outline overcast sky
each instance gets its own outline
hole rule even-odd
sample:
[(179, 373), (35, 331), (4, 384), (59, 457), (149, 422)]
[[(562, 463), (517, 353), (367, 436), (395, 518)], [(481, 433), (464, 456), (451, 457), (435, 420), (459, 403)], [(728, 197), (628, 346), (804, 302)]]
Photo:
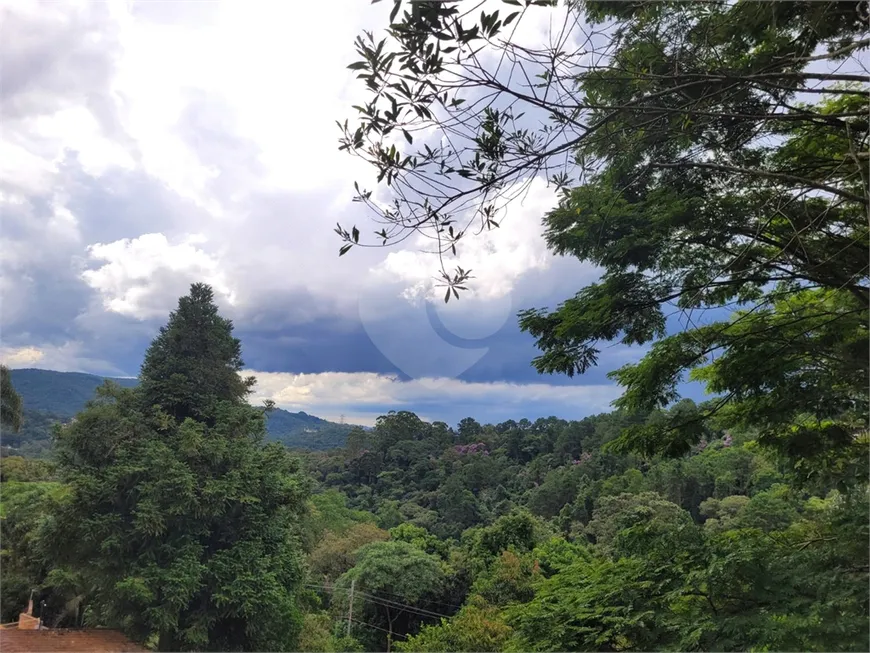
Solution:
[[(2, 214), (2, 358), (8, 365), (135, 377), (146, 347), (192, 281), (212, 284), (223, 312), (234, 320), (247, 366), (259, 379), (258, 398), (272, 397), (283, 408), (368, 424), (388, 409), (414, 410), (423, 417), (455, 423), (469, 414), (484, 422), (555, 415), (571, 419), (606, 410), (619, 393), (605, 373), (641, 356), (642, 350), (616, 346), (603, 351), (600, 368), (577, 380), (537, 375), (529, 363), (536, 353), (532, 339), (517, 330), (515, 314), (521, 308), (553, 306), (598, 276), (595, 270), (548, 253), (541, 237), (541, 219), (555, 198), (545, 184), (534, 184), (523, 201), (512, 205), (497, 232), (465, 244), (458, 263), (475, 271), (474, 295), (448, 305), (421, 300), (438, 265), (411, 240), (392, 250), (355, 250), (339, 260), (334, 223), (366, 225), (370, 218), (352, 199), (354, 180), (367, 181), (372, 173), (337, 148), (336, 120), (354, 117), (351, 107), (365, 91), (346, 67), (356, 59), (352, 42), (361, 29), (380, 29), (393, 3), (369, 4), (368, 0), (197, 2), (16, 1), (3, 3), (0, 48), (0, 210)], [(533, 41), (547, 31), (545, 22), (527, 20), (520, 35)]]

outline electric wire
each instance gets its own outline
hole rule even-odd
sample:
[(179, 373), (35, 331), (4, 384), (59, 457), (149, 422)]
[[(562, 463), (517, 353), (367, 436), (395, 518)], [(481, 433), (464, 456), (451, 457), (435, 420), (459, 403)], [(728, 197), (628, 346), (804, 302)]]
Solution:
[[(389, 608), (400, 608), (408, 612), (415, 613), (422, 616), (444, 618), (450, 618), (450, 615), (445, 614), (406, 604), (379, 597), (357, 589), (354, 594), (364, 597), (373, 603)], [(328, 587), (324, 585), (310, 584), (306, 584), (305, 587), (320, 589), (329, 592), (340, 591), (349, 592), (349, 588), (344, 588)]]

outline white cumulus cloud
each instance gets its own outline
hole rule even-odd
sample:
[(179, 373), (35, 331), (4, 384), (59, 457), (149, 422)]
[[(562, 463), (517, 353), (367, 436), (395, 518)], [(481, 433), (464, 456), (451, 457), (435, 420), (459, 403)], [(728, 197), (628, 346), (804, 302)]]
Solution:
[[(578, 385), (554, 386), (543, 383), (514, 384), (505, 382), (477, 383), (448, 378), (425, 378), (403, 381), (391, 376), (369, 373), (344, 373), (296, 374), (247, 371), (258, 378), (253, 401), (272, 399), (279, 407), (293, 411), (304, 410), (318, 415), (331, 417), (351, 413), (372, 423), (383, 411), (381, 407), (390, 406), (398, 410), (409, 410), (413, 407), (436, 403), (442, 406), (458, 403), (470, 403), (512, 409), (515, 417), (522, 417), (528, 406), (537, 403), (570, 406), (572, 411), (580, 410), (586, 414), (608, 410), (609, 405), (619, 394), (619, 389), (612, 385)], [(424, 408), (420, 412), (429, 412), (434, 419), (438, 419), (439, 408)]]
[(54, 344), (42, 343), (37, 346), (11, 347), (0, 347), (0, 362), (13, 369), (35, 367), (65, 372), (86, 372), (99, 375), (118, 376), (122, 374), (121, 370), (109, 362), (90, 357), (83, 353), (83, 345), (80, 341), (71, 340), (61, 344)]
[[(297, 377), (261, 375), (261, 389), (284, 405), (338, 416), (348, 404), (409, 406), (437, 395), (458, 401), (470, 398), (484, 402), (533, 402), (556, 398), (602, 410), (611, 398), (609, 385), (551, 389), (551, 385), (469, 384), (454, 380), (435, 382), (429, 377), (458, 375), (478, 358), (446, 370), (443, 359), (461, 358), (458, 348), (435, 348), (440, 340), (424, 311), (415, 322), (407, 318), (409, 299), (436, 298), (441, 324), (458, 338), (483, 339), (497, 333), (526, 301), (552, 291), (555, 283), (579, 286), (583, 270), (561, 271), (542, 240), (541, 218), (555, 203), (555, 193), (538, 180), (498, 218), (501, 228), (477, 236), (469, 231), (449, 265), (474, 270), (468, 299), (446, 306), (433, 284), (439, 260), (412, 243), (390, 250), (356, 248), (339, 260), (335, 223), (356, 224), (364, 234), (376, 228), (362, 206), (351, 203), (354, 179), (369, 189), (372, 171), (338, 149), (336, 120), (352, 119), (366, 88), (346, 66), (357, 59), (352, 42), (363, 29), (382, 31), (392, 3), (341, 0), (319, 3), (224, 0), (212, 2), (0, 0), (0, 57), (4, 81), (0, 86), (0, 199), (4, 244), (0, 272), (4, 342), (24, 349), (7, 352), (23, 364), (111, 373), (113, 363), (132, 370), (142, 349), (122, 351), (126, 338), (138, 347), (196, 280), (211, 283), (221, 306), (241, 330), (258, 332), (255, 347), (270, 354), (315, 322), (329, 324), (337, 334), (361, 328), (395, 367), (422, 377), (408, 384), (378, 375), (332, 373)], [(552, 11), (530, 11), (517, 34), (533, 42), (544, 37)], [(372, 358), (348, 362), (348, 369), (374, 369)], [(418, 365), (426, 348), (432, 366)], [(384, 342), (404, 345), (389, 353)], [(399, 335), (389, 327), (412, 325)]]
[[(162, 233), (144, 235), (134, 239), (124, 239), (110, 243), (90, 245), (87, 252), (92, 260), (103, 262), (100, 267), (82, 272), (83, 279), (102, 296), (104, 306), (107, 310), (141, 319), (165, 315), (174, 306), (178, 293), (182, 294), (191, 282), (202, 281), (210, 284), (218, 295), (224, 297), (229, 304), (235, 303), (234, 295), (216, 257), (197, 246), (204, 242), (203, 236), (193, 235), (177, 243), (170, 243)], [(170, 283), (174, 292), (167, 293), (164, 283)]]

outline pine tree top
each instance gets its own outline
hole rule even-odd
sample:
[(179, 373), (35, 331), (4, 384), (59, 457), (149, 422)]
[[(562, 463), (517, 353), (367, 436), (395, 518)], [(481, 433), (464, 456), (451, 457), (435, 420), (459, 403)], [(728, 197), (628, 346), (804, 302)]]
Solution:
[(162, 327), (146, 353), (140, 374), (141, 391), (146, 406), (157, 406), (180, 422), (189, 417), (206, 421), (218, 401), (243, 402), (249, 393), (254, 382), (253, 378), (243, 379), (239, 373), (243, 366), (240, 341), (233, 336), (233, 322), (219, 314), (212, 289), (208, 284), (196, 283), (191, 285), (189, 295), (180, 298), (177, 309), (171, 313), (168, 323)]

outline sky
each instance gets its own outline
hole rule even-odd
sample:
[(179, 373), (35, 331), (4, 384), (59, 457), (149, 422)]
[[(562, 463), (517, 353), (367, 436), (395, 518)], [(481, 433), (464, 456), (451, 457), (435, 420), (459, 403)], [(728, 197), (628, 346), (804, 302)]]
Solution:
[[(555, 415), (569, 420), (608, 410), (620, 391), (605, 374), (642, 356), (644, 349), (612, 345), (603, 350), (599, 367), (579, 378), (538, 375), (530, 364), (537, 352), (532, 338), (516, 327), (517, 310), (555, 305), (598, 277), (595, 268), (547, 252), (540, 220), (555, 201), (553, 190), (538, 180), (502, 216), (500, 229), (464, 242), (457, 263), (474, 271), (473, 292), (456, 303), (427, 302), (438, 262), (411, 239), (392, 249), (355, 250), (339, 259), (335, 222), (374, 226), (364, 207), (352, 202), (354, 180), (371, 181), (373, 172), (339, 149), (336, 121), (350, 118), (365, 90), (346, 66), (356, 60), (352, 42), (361, 29), (381, 30), (392, 3), (369, 4), (366, 0), (332, 0), (328, 3), (249, 0), (237, 2), (0, 1), (0, 206), (4, 255), (0, 264), (0, 358), (12, 368), (29, 367), (135, 377), (148, 344), (192, 282), (211, 283), (223, 314), (233, 319), (247, 369), (259, 379), (254, 400), (273, 398), (281, 408), (367, 425), (389, 410), (407, 410), (454, 425), (466, 415), (487, 422)], [(542, 39), (549, 17), (527, 18), (516, 38)]]

